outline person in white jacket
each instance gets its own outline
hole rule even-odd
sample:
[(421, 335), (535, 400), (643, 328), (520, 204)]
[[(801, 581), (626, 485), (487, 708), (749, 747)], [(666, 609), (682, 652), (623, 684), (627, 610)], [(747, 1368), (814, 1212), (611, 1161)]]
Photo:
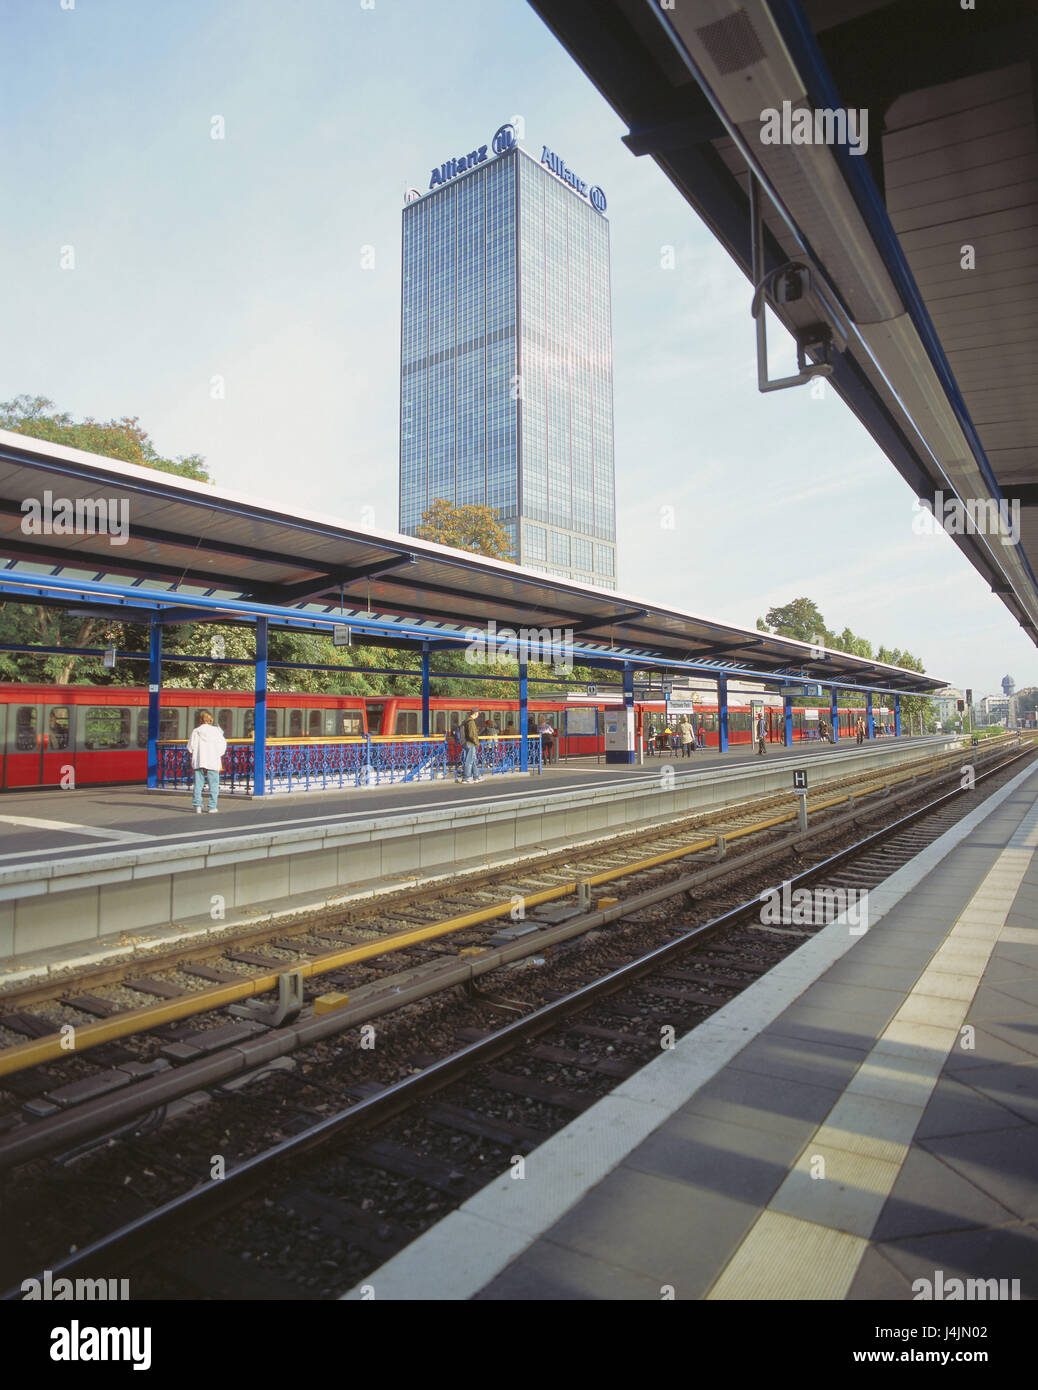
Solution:
[(227, 748), (227, 742), (221, 729), (214, 724), (212, 716), (207, 712), (201, 712), (199, 723), (190, 736), (188, 749), (194, 774), (193, 806), (196, 813), (202, 813), (203, 790), (208, 783), (209, 804), (208, 813), (216, 813), (219, 790), (221, 762)]

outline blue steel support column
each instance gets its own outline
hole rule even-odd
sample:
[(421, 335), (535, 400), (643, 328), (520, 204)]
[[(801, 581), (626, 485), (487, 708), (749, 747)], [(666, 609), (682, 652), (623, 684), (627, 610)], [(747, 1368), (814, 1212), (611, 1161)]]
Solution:
[(724, 753), (728, 751), (728, 728), (729, 724), (728, 711), (728, 688), (727, 677), (720, 674), (717, 678), (718, 730), (719, 753)]
[(894, 729), (895, 737), (901, 737), (901, 718), (900, 695), (895, 693), (894, 702)]
[(875, 737), (875, 731), (873, 711), (873, 698), (871, 692), (866, 692), (866, 726), (867, 738), (871, 740)]
[(422, 716), (421, 731), (423, 737), (428, 738), (429, 734), (429, 714), (430, 682), (429, 670), (430, 662), (429, 643), (423, 643), (421, 659), (421, 688)]
[(830, 696), (830, 713), (831, 735), (833, 742), (837, 741), (839, 737), (839, 716), (837, 691), (835, 687), (831, 687)]
[(160, 728), (160, 707), (162, 640), (162, 625), (152, 618), (150, 624), (149, 661), (149, 689), (147, 735), (147, 786), (154, 789), (158, 784), (158, 761), (157, 744)]
[(783, 697), (784, 719), (784, 743), (786, 747), (791, 747), (793, 742), (792, 733), (793, 729), (792, 718), (792, 697), (787, 695)]
[(519, 674), (519, 718), (520, 748), (520, 768), (521, 772), (527, 772), (529, 767), (528, 726), (528, 682), (527, 677), (528, 667), (526, 662), (520, 662), (518, 666)]
[(258, 616), (256, 624), (255, 685), (254, 716), (254, 760), (253, 793), (256, 797), (266, 795), (265, 761), (267, 721), (268, 653), (268, 618)]

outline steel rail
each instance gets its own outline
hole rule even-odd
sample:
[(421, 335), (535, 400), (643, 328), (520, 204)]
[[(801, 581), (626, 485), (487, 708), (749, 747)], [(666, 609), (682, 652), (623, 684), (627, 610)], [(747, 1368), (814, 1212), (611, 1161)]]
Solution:
[[(412, 1106), (416, 1100), (442, 1089), (461, 1074), (510, 1050), (516, 1043), (552, 1028), (563, 1018), (620, 989), (707, 938), (760, 909), (759, 894), (563, 997), (544, 1005), (505, 1026), (487, 1038), (468, 1045), (444, 1059), (251, 1158), (219, 1179), (194, 1188), (49, 1267), (53, 1277), (111, 1277), (114, 1269), (128, 1267), (148, 1254), (165, 1238), (179, 1235), (190, 1226), (239, 1204), (264, 1185), (278, 1164), (305, 1154), (335, 1138), (365, 1130)], [(804, 886), (947, 805), (968, 789), (957, 787), (785, 881), (793, 889)], [(685, 890), (672, 883), (617, 906), (590, 913), (580, 920), (585, 931), (636, 911), (636, 905)], [(975, 779), (977, 783), (1003, 770), (1031, 752), (1030, 746)], [(3, 1301), (19, 1298), (20, 1288), (3, 1294)]]

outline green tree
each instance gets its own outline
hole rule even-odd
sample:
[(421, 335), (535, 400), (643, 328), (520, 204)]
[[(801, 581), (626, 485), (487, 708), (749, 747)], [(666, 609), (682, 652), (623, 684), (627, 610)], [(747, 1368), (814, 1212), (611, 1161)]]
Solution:
[[(196, 454), (170, 459), (160, 456), (136, 416), (101, 423), (89, 417), (77, 423), (67, 412), (57, 412), (52, 401), (44, 397), (23, 395), (0, 404), (0, 428), (207, 483), (212, 481), (202, 457)], [(0, 606), (0, 642), (25, 646), (104, 646), (113, 641), (118, 651), (145, 651), (147, 637), (138, 625), (79, 616), (55, 607), (4, 602)], [(99, 660), (26, 653), (0, 653), (0, 673), (6, 679), (43, 682), (64, 685), (76, 678), (88, 684), (140, 684), (141, 662), (119, 662), (114, 670), (105, 670)]]
[(21, 395), (8, 402), (0, 402), (0, 428), (146, 467), (154, 468), (206, 483), (212, 482), (203, 458), (196, 454), (170, 459), (160, 455), (136, 416), (101, 423), (89, 417), (77, 422), (66, 412), (57, 412), (51, 399)]
[(763, 620), (757, 619), (757, 630), (769, 631), (774, 635), (810, 643), (820, 641), (827, 645), (828, 633), (822, 616), (815, 602), (806, 597), (796, 599), (782, 606), (771, 608)]
[(423, 516), (422, 523), (415, 531), (421, 539), (501, 560), (512, 560), (513, 551), (511, 539), (499, 522), (494, 509), (480, 505), (457, 506), (443, 499), (436, 499)]

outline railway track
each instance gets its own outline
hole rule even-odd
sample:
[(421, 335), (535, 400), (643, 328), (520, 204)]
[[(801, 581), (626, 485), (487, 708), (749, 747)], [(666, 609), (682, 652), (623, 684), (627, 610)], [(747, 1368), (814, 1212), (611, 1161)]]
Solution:
[[(99, 1086), (123, 1084), (117, 1075), (91, 1084), (93, 1073), (118, 1071), (122, 1059), (160, 1070), (161, 1047), (141, 1046), (140, 1035), (166, 1029), (161, 1043), (208, 1048), (209, 1041), (196, 1036), (226, 1026), (225, 1010), (278, 988), (285, 973), (296, 972), (305, 1004), (311, 1005), (328, 986), (339, 995), (370, 987), (383, 974), (417, 966), (444, 953), (480, 949), (521, 901), (524, 911), (575, 895), (581, 879), (596, 889), (690, 859), (701, 858), (751, 835), (780, 836), (796, 815), (793, 798), (774, 795), (658, 827), (638, 828), (590, 845), (536, 856), (534, 860), (465, 876), (453, 890), (406, 891), (377, 904), (308, 916), (307, 921), (233, 934), (229, 941), (205, 941), (26, 987), (0, 991), (0, 1133), (12, 1108), (38, 1098), (34, 1118), (99, 1092)], [(895, 775), (831, 778), (814, 791), (807, 805), (812, 816), (841, 805), (845, 799), (885, 794), (898, 784), (960, 764), (961, 754), (922, 758)], [(186, 1034), (175, 1025), (195, 1015), (198, 1024)], [(117, 1044), (134, 1038), (129, 1057)], [(10, 1090), (15, 1073), (23, 1078)], [(68, 1079), (59, 1084), (56, 1068)]]
[[(689, 873), (652, 866), (668, 878), (610, 905), (537, 930), (539, 957), (515, 942), (484, 964), (507, 994), (472, 991), (460, 1007), (438, 1000), (367, 1057), (351, 1045), (352, 1077), (343, 1078), (341, 1058), (318, 1055), (327, 1041), (290, 1059), (285, 1048), (264, 1061), (274, 1071), (241, 1090), (224, 1081), (216, 1104), (196, 1100), (200, 1124), (173, 1155), (157, 1136), (160, 1113), (128, 1130), (106, 1177), (99, 1176), (98, 1151), (86, 1144), (66, 1151), (36, 1183), (53, 1202), (56, 1175), (69, 1191), (106, 1181), (120, 1198), (108, 1214), (121, 1229), (65, 1263), (78, 1274), (102, 1267), (107, 1277), (204, 1216), (211, 1223), (201, 1248), (164, 1250), (147, 1275), (135, 1277), (135, 1296), (334, 1296), (657, 1053), (663, 1027), (682, 1033), (722, 1005), (825, 923), (775, 930), (745, 919), (760, 910), (757, 892), (746, 898), (747, 875), (773, 884), (776, 853), (803, 853), (804, 842), (764, 846), (741, 865), (721, 864)], [(856, 888), (873, 887), (972, 806), (953, 791), (861, 840), (856, 830), (846, 845), (792, 879)], [(216, 1153), (221, 1125), (249, 1131), (222, 1180), (196, 1184)], [(298, 1171), (300, 1156), (321, 1149), (320, 1169)], [(366, 1131), (396, 1115), (373, 1142)], [(232, 1220), (219, 1212), (249, 1202)], [(279, 1139), (256, 1155), (256, 1139)], [(450, 1055), (430, 1057), (436, 1039)], [(567, 925), (581, 942), (562, 940)], [(853, 818), (876, 814), (858, 805)], [(38, 1254), (56, 1268), (55, 1252)], [(508, 1054), (507, 1072), (493, 1064)], [(187, 1190), (162, 1200), (178, 1184)], [(344, 1092), (356, 1102), (342, 1110)], [(301, 1228), (307, 1239), (295, 1254)]]

